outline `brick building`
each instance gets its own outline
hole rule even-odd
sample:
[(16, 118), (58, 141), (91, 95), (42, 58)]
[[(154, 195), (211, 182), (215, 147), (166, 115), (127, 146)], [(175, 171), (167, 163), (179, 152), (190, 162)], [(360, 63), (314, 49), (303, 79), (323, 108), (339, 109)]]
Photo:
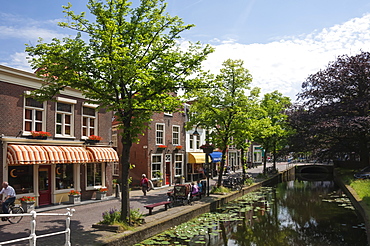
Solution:
[[(132, 186), (138, 186), (141, 178), (141, 174), (146, 174), (153, 182), (156, 186), (169, 185), (179, 182), (180, 178), (185, 176), (185, 169), (184, 165), (186, 156), (185, 153), (185, 131), (184, 127), (185, 123), (185, 114), (181, 112), (174, 113), (156, 113), (152, 115), (152, 120), (149, 124), (149, 128), (139, 137), (140, 140), (138, 144), (132, 144), (130, 155), (130, 163), (136, 167), (130, 170), (130, 177), (132, 177)], [(117, 152), (121, 154), (122, 148), (120, 141), (120, 137), (118, 137)]]
[[(114, 167), (118, 161), (118, 155), (111, 145), (112, 126), (111, 125), (112, 113), (98, 108), (98, 105), (88, 104), (80, 92), (71, 88), (67, 88), (50, 101), (40, 102), (24, 96), (34, 89), (40, 88), (43, 82), (32, 73), (23, 71), (0, 65), (0, 144), (1, 148), (0, 155), (0, 177), (3, 181), (7, 181), (15, 188), (18, 198), (22, 196), (36, 196), (36, 206), (55, 204), (67, 201), (70, 189), (80, 191), (82, 199), (90, 199), (94, 197), (97, 190), (102, 187), (108, 187), (109, 192), (112, 192), (112, 175)], [(32, 135), (33, 131), (50, 133), (49, 137), (41, 139)], [(97, 135), (103, 138), (99, 143), (93, 143), (87, 139), (91, 135)]]

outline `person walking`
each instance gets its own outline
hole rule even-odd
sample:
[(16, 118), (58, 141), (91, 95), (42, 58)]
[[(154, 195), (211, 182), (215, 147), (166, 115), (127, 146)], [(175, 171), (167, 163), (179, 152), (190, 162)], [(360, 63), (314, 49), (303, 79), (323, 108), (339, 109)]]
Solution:
[(142, 174), (142, 178), (140, 183), (141, 189), (142, 187), (142, 191), (144, 195), (145, 197), (148, 190), (149, 185), (149, 181), (145, 174)]
[[(3, 188), (2, 189), (0, 192), (3, 196), (2, 209), (4, 214), (8, 214), (8, 210), (9, 204), (10, 204), (15, 202), (16, 194), (14, 188), (9, 185), (8, 182), (3, 182), (2, 185)], [(3, 217), (1, 221), (5, 221), (7, 219)]]

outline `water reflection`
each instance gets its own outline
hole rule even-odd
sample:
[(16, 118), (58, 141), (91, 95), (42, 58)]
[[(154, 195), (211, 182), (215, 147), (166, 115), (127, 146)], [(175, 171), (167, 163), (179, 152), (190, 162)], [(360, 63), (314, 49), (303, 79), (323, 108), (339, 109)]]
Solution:
[(159, 245), (165, 243), (171, 245), (210, 245), (214, 246), (223, 245), (249, 245), (321, 245), (367, 245), (366, 231), (362, 222), (358, 217), (349, 201), (333, 181), (305, 181), (301, 179), (281, 183), (274, 187), (266, 187), (256, 192), (251, 193), (229, 204), (216, 213), (209, 213), (163, 234), (159, 235), (160, 241), (152, 238), (150, 242), (146, 241), (139, 245)]

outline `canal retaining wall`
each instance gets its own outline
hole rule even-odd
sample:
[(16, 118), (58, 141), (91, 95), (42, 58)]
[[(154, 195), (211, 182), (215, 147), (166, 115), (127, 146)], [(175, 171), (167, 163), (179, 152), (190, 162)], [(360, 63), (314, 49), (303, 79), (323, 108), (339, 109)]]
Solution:
[(367, 234), (367, 239), (369, 245), (370, 242), (370, 221), (369, 214), (366, 212), (365, 207), (366, 207), (363, 201), (358, 196), (356, 192), (348, 185), (344, 184), (335, 170), (334, 171), (334, 180), (338, 186), (342, 189), (344, 193), (348, 196), (356, 210), (356, 211), (364, 220), (365, 225)]

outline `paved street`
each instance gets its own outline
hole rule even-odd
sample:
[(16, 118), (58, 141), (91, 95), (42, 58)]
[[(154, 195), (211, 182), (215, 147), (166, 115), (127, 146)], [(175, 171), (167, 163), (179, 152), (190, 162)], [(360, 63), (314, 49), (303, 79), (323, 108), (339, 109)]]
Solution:
[[(64, 205), (52, 206), (45, 208), (36, 209), (37, 212), (48, 213), (67, 213), (67, 207), (76, 209), (71, 220), (71, 239), (72, 245), (98, 245), (104, 242), (104, 238), (114, 236), (115, 233), (97, 230), (92, 228), (92, 224), (99, 222), (102, 218), (102, 213), (111, 209), (120, 209), (120, 200), (110, 196), (109, 199), (101, 201), (88, 201), (84, 202), (80, 205)], [(148, 212), (144, 205), (167, 200), (166, 192), (172, 187), (162, 187), (162, 188), (150, 191), (146, 197), (142, 196), (142, 192), (138, 190), (130, 192), (130, 206), (135, 209), (139, 208), (141, 212), (147, 216)], [(9, 222), (1, 222), (0, 227), (0, 242), (13, 239), (29, 236), (30, 232), (30, 218), (25, 216), (19, 224), (9, 224)], [(65, 217), (45, 216), (39, 216), (37, 219), (36, 234), (40, 235), (52, 232), (60, 231), (65, 229)], [(155, 208), (152, 215), (145, 217), (145, 221), (148, 222), (162, 218), (169, 213), (176, 213), (176, 211), (185, 209), (192, 206), (179, 206), (165, 211), (160, 207)], [(64, 245), (65, 239), (65, 235), (56, 236), (38, 239), (37, 245)], [(262, 166), (256, 167), (247, 171), (254, 176), (262, 172)], [(286, 162), (278, 163), (277, 167), (279, 171), (285, 170), (288, 166)], [(24, 241), (25, 242), (11, 245), (28, 245), (28, 241)], [(210, 183), (216, 183), (214, 178)], [(268, 166), (272, 165), (270, 162)]]

